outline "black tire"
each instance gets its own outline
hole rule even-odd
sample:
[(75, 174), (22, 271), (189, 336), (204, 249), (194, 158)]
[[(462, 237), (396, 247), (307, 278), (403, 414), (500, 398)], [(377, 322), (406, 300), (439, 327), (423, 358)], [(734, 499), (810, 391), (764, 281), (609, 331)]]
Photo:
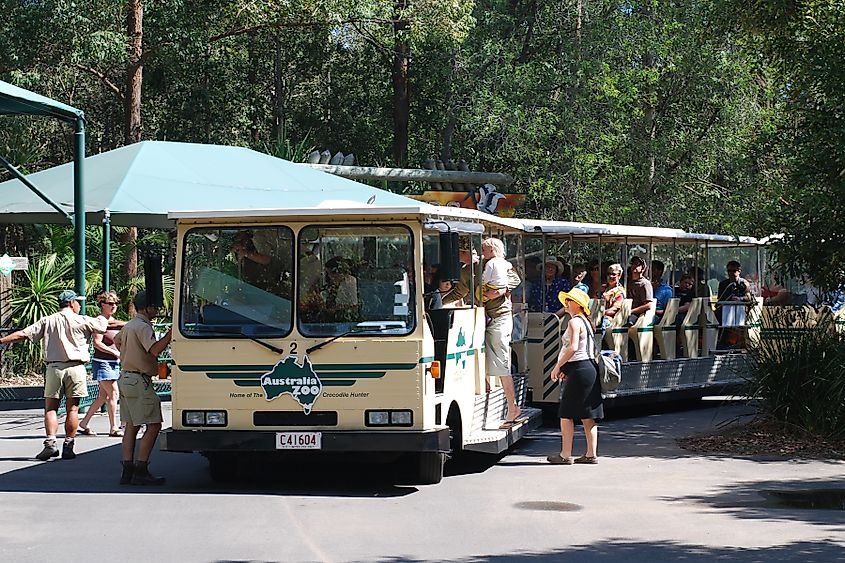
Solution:
[(449, 458), (454, 459), (459, 458), (463, 452), (463, 446), (462, 423), (457, 405), (453, 405), (448, 414), (446, 423), (450, 431), (450, 447)]
[(218, 452), (216, 453), (209, 453), (207, 456), (209, 464), (209, 468), (212, 480), (216, 482), (230, 482), (235, 480), (238, 475), (238, 461), (235, 453)]
[(418, 455), (415, 479), (415, 483), (424, 485), (433, 484), (437, 484), (441, 481), (443, 477), (445, 458), (445, 454), (437, 452), (423, 452)]

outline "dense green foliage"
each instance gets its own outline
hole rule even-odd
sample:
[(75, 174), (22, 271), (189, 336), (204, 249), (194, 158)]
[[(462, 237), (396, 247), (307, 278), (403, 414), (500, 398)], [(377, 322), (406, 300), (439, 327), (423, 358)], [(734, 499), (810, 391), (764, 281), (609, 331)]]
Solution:
[[(402, 44), (410, 48), (408, 162), (415, 167), (431, 156), (466, 160), (474, 169), (506, 171), (518, 180), (514, 188), (531, 196), (526, 213), (573, 219), (676, 226), (692, 229), (760, 234), (759, 212), (780, 195), (782, 158), (769, 149), (784, 120), (778, 94), (757, 59), (713, 25), (717, 10), (709, 2), (513, 1), (489, 0), (328, 2), (194, 2), (147, 0), (143, 4), (141, 138), (245, 145), (269, 151), (283, 143), (354, 152), (364, 165), (394, 165), (394, 55)], [(30, 2), (3, 0), (0, 6), (8, 16), (0, 26), (0, 77), (83, 108), (88, 116), (89, 152), (108, 150), (126, 142), (128, 79), (132, 67), (126, 18), (131, 2), (45, 0)], [(41, 121), (0, 125), (0, 150), (32, 169), (69, 159), (67, 135), (55, 137), (58, 126)], [(406, 30), (396, 32), (396, 21), (409, 22)]]

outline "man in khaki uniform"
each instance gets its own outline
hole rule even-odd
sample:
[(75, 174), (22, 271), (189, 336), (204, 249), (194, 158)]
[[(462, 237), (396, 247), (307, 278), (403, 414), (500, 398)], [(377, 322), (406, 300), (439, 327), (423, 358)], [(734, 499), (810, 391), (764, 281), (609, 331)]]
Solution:
[[(148, 304), (145, 290), (137, 293), (133, 301), (136, 309), (135, 317), (127, 323), (113, 340), (121, 354), (121, 373), (118, 381), (121, 419), (126, 424), (122, 444), (122, 467), (121, 484), (146, 485), (160, 485), (166, 482), (164, 478), (151, 475), (148, 469), (148, 460), (162, 426), (161, 403), (152, 385), (152, 379), (158, 373), (158, 357), (171, 342), (171, 330), (160, 339), (156, 339), (151, 321), (159, 314), (159, 306)], [(137, 459), (134, 454), (138, 430), (146, 424), (146, 431), (141, 439)]]
[(59, 455), (56, 445), (58, 422), (57, 412), (62, 391), (66, 398), (65, 438), (62, 453), (62, 459), (74, 459), (76, 455), (73, 448), (78, 426), (78, 411), (79, 399), (87, 396), (87, 373), (85, 365), (90, 360), (89, 341), (93, 333), (104, 334), (109, 326), (105, 318), (97, 318), (80, 315), (81, 306), (79, 301), (85, 299), (71, 290), (61, 292), (58, 299), (60, 311), (41, 319), (32, 325), (0, 339), (0, 344), (9, 344), (25, 340), (35, 342), (44, 339), (44, 357), (46, 365), (44, 392), (45, 404), (44, 420), (46, 435), (43, 450), (35, 457), (42, 462)]

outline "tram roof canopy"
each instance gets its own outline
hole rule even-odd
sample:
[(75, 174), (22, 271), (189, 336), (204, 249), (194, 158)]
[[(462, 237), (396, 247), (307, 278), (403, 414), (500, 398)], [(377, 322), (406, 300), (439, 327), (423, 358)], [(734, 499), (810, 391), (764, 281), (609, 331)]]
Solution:
[(0, 115), (36, 115), (53, 117), (69, 121), (73, 121), (80, 117), (84, 117), (84, 112), (70, 106), (0, 80)]
[[(427, 205), (406, 197), (343, 178), (298, 165), (288, 161), (241, 147), (154, 141), (146, 141), (85, 158), (87, 223), (100, 223), (107, 208), (113, 225), (167, 228), (174, 226), (175, 220), (167, 217), (169, 212), (275, 209), (279, 208), (386, 207), (419, 207)], [(63, 217), (17, 180), (0, 183), (0, 223), (64, 223)], [(29, 180), (61, 206), (73, 212), (73, 164), (68, 163), (27, 176)]]

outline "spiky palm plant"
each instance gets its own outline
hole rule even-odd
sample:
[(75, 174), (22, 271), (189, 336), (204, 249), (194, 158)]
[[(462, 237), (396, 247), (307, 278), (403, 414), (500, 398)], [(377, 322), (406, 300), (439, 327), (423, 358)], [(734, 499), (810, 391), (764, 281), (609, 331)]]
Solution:
[[(58, 294), (71, 287), (73, 283), (68, 281), (71, 277), (73, 262), (72, 256), (60, 257), (56, 254), (48, 254), (31, 262), (25, 274), (29, 285), (15, 285), (12, 290), (11, 308), (14, 325), (20, 327), (29, 326), (41, 318), (58, 311)], [(31, 373), (40, 369), (43, 353), (43, 348), (40, 342), (36, 345), (17, 347), (14, 351), (17, 360), (13, 362), (15, 371)]]

